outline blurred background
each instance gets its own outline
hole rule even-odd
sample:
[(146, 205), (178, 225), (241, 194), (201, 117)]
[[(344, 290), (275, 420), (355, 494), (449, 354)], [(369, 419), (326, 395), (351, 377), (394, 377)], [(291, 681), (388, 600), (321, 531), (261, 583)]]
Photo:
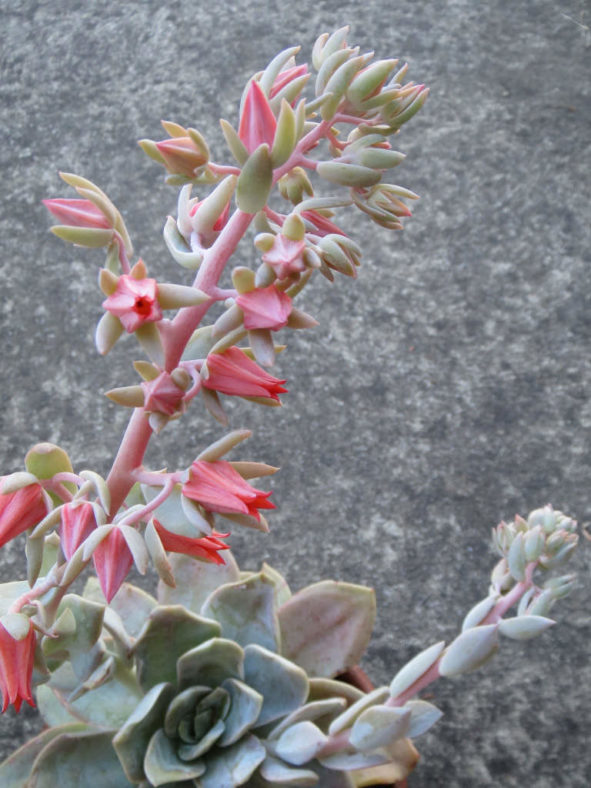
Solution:
[[(166, 214), (175, 212), (177, 190), (164, 186), (162, 170), (135, 145), (139, 138), (162, 139), (160, 118), (194, 126), (206, 136), (218, 161), (229, 160), (217, 118), (236, 124), (240, 94), (247, 79), (284, 47), (301, 43), (304, 63), (318, 35), (350, 23), (349, 43), (410, 64), (409, 78), (432, 88), (427, 104), (395, 140), (407, 157), (392, 179), (422, 195), (402, 233), (391, 233), (352, 213), (343, 225), (365, 250), (358, 280), (317, 281), (298, 304), (320, 320), (316, 330), (287, 334), (288, 348), (277, 366), (289, 389), (281, 410), (229, 402), (231, 425), (255, 431), (239, 458), (263, 460), (283, 468), (271, 481), (278, 510), (270, 516), (271, 534), (235, 532), (230, 540), (244, 569), (264, 559), (285, 573), (294, 590), (327, 577), (375, 586), (379, 606), (375, 635), (363, 665), (376, 684), (387, 682), (407, 659), (435, 641), (454, 638), (465, 612), (486, 594), (495, 557), (490, 547), (491, 526), (549, 502), (585, 523), (591, 519), (590, 201), (591, 127), (591, 7), (587, 0), (412, 1), (303, 0), (297, 3), (101, 0), (8, 0), (0, 5), (2, 172), (0, 201), (2, 386), (0, 444), (3, 474), (19, 470), (28, 447), (41, 440), (66, 447), (76, 467), (107, 473), (129, 413), (105, 399), (103, 391), (135, 382), (129, 361), (139, 356), (132, 340), (122, 341), (107, 358), (98, 357), (92, 340), (103, 297), (95, 283), (103, 252), (73, 248), (51, 236), (42, 198), (73, 196), (56, 171), (77, 172), (101, 185), (123, 213), (138, 254), (159, 279), (189, 283), (191, 276), (171, 260), (160, 237)], [(573, 568), (580, 574), (577, 590), (555, 608), (558, 626), (528, 645), (505, 641), (495, 659), (478, 673), (433, 685), (431, 698), (446, 714), (437, 727), (416, 742), (423, 757), (409, 783), (412, 788), (589, 786), (591, 707), (589, 542), (584, 538)], [(153, 467), (184, 467), (223, 430), (196, 406), (185, 420), (168, 425), (149, 452)], [(0, 755), (5, 756), (42, 725), (29, 708), (0, 718)], [(6, 582), (25, 569), (21, 539), (0, 551), (0, 579)], [(255, 264), (254, 248), (246, 241), (238, 257), (241, 264)]]

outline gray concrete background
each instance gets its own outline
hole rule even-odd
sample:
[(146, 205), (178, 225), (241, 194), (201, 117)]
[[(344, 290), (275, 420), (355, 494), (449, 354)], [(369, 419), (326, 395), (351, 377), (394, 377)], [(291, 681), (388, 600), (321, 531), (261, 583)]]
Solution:
[[(401, 132), (397, 146), (409, 155), (395, 179), (423, 195), (404, 233), (391, 234), (356, 216), (350, 223), (352, 237), (364, 241), (366, 252), (358, 281), (320, 282), (302, 304), (321, 321), (316, 331), (293, 334), (279, 368), (290, 389), (284, 408), (271, 411), (239, 403), (231, 408), (233, 427), (251, 426), (256, 433), (243, 455), (283, 466), (273, 485), (279, 509), (271, 518), (271, 534), (238, 533), (231, 540), (243, 566), (262, 556), (284, 571), (295, 588), (328, 576), (376, 586), (379, 611), (374, 641), (363, 664), (376, 682), (386, 682), (409, 656), (438, 639), (452, 639), (465, 610), (484, 595), (492, 562), (488, 532), (500, 520), (550, 502), (584, 522), (591, 519), (591, 410), (589, 216), (591, 6), (581, 0), (494, 2), (304, 0), (299, 3), (203, 2), (43, 2), (2, 0), (2, 14), (1, 279), (2, 394), (0, 446), (3, 473), (17, 470), (28, 447), (37, 440), (55, 441), (68, 449), (77, 467), (107, 471), (127, 416), (99, 392), (131, 382), (132, 341), (121, 343), (106, 360), (96, 357), (92, 338), (102, 299), (95, 284), (102, 253), (73, 249), (50, 237), (42, 197), (70, 196), (57, 177), (58, 168), (83, 174), (103, 187), (123, 212), (139, 253), (158, 276), (175, 282), (188, 279), (169, 259), (160, 236), (164, 215), (174, 210), (175, 193), (134, 143), (141, 137), (161, 138), (160, 118), (195, 126), (207, 135), (220, 159), (225, 155), (217, 118), (235, 120), (243, 82), (282, 48), (300, 42), (306, 59), (317, 34), (351, 23), (350, 42), (410, 61), (412, 79), (427, 83), (433, 92), (424, 110)], [(577, 591), (557, 609), (558, 627), (530, 645), (506, 644), (494, 662), (480, 673), (433, 686), (433, 697), (446, 716), (418, 745), (424, 757), (410, 783), (414, 788), (495, 786), (545, 788), (588, 786), (591, 770), (589, 547), (585, 540), (575, 564), (581, 580)], [(150, 454), (153, 465), (185, 466), (220, 430), (195, 410), (182, 424), (168, 426)], [(0, 719), (3, 755), (40, 725), (31, 711)], [(2, 548), (1, 578), (9, 581), (23, 564), (20, 542)], [(253, 261), (252, 248), (245, 244), (241, 261)]]

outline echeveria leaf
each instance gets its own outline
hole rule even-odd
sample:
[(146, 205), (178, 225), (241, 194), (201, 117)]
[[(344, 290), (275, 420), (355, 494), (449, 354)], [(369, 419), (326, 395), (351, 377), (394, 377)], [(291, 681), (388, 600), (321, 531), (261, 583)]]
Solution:
[(292, 593), (284, 577), (276, 570), (265, 562), (262, 564), (261, 571), (272, 581), (274, 588), (275, 602), (277, 609), (291, 598)]
[(308, 692), (308, 679), (305, 673), (301, 668), (285, 659), (257, 645), (248, 645), (244, 651), (244, 674), (246, 683), (258, 692), (263, 698), (263, 705), (257, 723), (257, 727), (273, 721), (290, 713), (300, 706), (305, 702)]
[(163, 683), (152, 688), (144, 697), (113, 739), (113, 745), (126, 774), (132, 782), (137, 783), (145, 779), (143, 764), (144, 757), (149, 743), (154, 733), (162, 726), (167, 708), (175, 693), (173, 686), (169, 684)]
[(344, 698), (348, 704), (352, 704), (356, 702), (361, 698), (365, 697), (365, 693), (356, 687), (345, 682), (331, 679), (319, 678), (311, 678), (309, 684), (309, 690), (308, 703), (314, 701), (336, 698)]
[(212, 593), (203, 605), (202, 614), (219, 622), (222, 636), (236, 642), (242, 646), (254, 643), (275, 652), (279, 649), (279, 627), (274, 602), (274, 583), (262, 572), (252, 576), (246, 580), (221, 586)]
[(379, 784), (396, 784), (400, 781), (404, 780), (417, 764), (419, 757), (417, 750), (409, 739), (400, 739), (381, 751), (389, 758), (389, 762), (384, 764), (352, 771), (351, 776), (354, 781), (355, 788), (365, 788), (365, 786), (375, 786)]
[(398, 671), (391, 683), (390, 688), (390, 693), (392, 697), (396, 697), (408, 689), (422, 676), (426, 673), (439, 658), (445, 646), (445, 641), (440, 641), (424, 650), (414, 657)]
[(138, 661), (138, 678), (143, 688), (147, 689), (161, 682), (176, 682), (176, 662), (182, 655), (199, 645), (220, 634), (220, 626), (216, 622), (199, 616), (178, 605), (160, 606), (153, 609), (134, 647), (134, 653)]
[(67, 624), (56, 637), (43, 639), (43, 651), (46, 658), (56, 660), (69, 659), (76, 674), (81, 681), (85, 680), (101, 661), (103, 649), (98, 642), (102, 630), (104, 611), (104, 606), (74, 594), (67, 594), (58, 608), (58, 623), (60, 618)]
[(244, 653), (238, 644), (222, 638), (213, 638), (186, 653), (177, 661), (177, 675), (178, 685), (181, 690), (196, 685), (205, 685), (213, 688), (219, 685), (227, 678), (244, 679), (243, 667)]
[(210, 687), (198, 686), (193, 686), (178, 694), (172, 701), (167, 709), (164, 721), (164, 731), (171, 738), (176, 736), (178, 726), (184, 717), (189, 716), (194, 709), (199, 700), (208, 695), (211, 691)]
[(202, 761), (187, 763), (181, 760), (176, 753), (173, 743), (166, 735), (163, 730), (159, 729), (154, 734), (149, 742), (144, 761), (145, 774), (151, 785), (156, 787), (198, 777), (205, 771), (205, 763)]
[(266, 750), (262, 743), (255, 736), (251, 735), (229, 747), (220, 748), (208, 755), (207, 762), (207, 769), (205, 774), (199, 778), (201, 788), (221, 788), (221, 786), (240, 786), (247, 782), (250, 777), (265, 758)]
[(111, 743), (113, 731), (78, 733), (62, 733), (51, 741), (41, 752), (34, 762), (27, 786), (31, 788), (54, 788), (58, 786), (109, 786), (109, 788), (130, 788), (131, 784), (126, 778)]
[(515, 640), (528, 640), (536, 637), (541, 634), (556, 623), (554, 620), (538, 615), (525, 615), (502, 620), (499, 626), (500, 633), (505, 636)]
[(119, 728), (137, 706), (143, 695), (135, 679), (120, 663), (116, 663), (113, 677), (104, 684), (70, 702), (67, 699), (80, 683), (67, 662), (53, 673), (49, 683), (37, 688), (37, 700), (41, 714), (51, 726), (73, 718), (108, 728)]
[(55, 738), (65, 733), (78, 733), (89, 729), (84, 723), (76, 722), (45, 729), (42, 733), (28, 741), (21, 747), (10, 755), (0, 766), (0, 784), (5, 788), (23, 788), (26, 784), (31, 771), (32, 764), (45, 747)]
[(210, 594), (221, 585), (239, 580), (239, 570), (235, 560), (230, 551), (224, 551), (224, 565), (200, 561), (192, 557), (179, 554), (170, 554), (169, 559), (176, 582), (176, 587), (172, 588), (161, 582), (158, 585), (158, 599), (160, 604), (167, 605), (179, 604), (185, 606), (189, 610), (200, 615), (203, 604)]
[(228, 693), (230, 697), (230, 709), (224, 721), (225, 725), (225, 730), (219, 742), (220, 746), (227, 746), (233, 744), (241, 738), (247, 730), (254, 726), (259, 716), (263, 703), (263, 698), (258, 692), (242, 682), (234, 679), (229, 679), (223, 682), (222, 686)]
[(281, 635), (281, 649), (284, 656), (301, 666), (310, 676), (331, 677), (358, 663), (369, 642), (375, 618), (375, 596), (373, 590), (366, 587), (332, 581), (323, 581), (301, 590), (282, 605), (278, 612)]

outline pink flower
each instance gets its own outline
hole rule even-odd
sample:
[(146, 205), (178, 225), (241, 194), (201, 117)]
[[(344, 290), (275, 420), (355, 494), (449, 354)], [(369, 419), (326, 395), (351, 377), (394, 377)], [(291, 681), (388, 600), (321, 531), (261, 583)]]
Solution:
[(247, 330), (260, 329), (278, 330), (285, 326), (292, 309), (292, 302), (289, 296), (274, 285), (264, 288), (259, 288), (240, 295), (236, 298), (236, 302), (244, 314), (244, 325)]
[(119, 277), (116, 290), (102, 304), (105, 309), (119, 319), (128, 333), (132, 333), (145, 323), (159, 321), (162, 316), (162, 311), (157, 299), (157, 284), (155, 279), (150, 278), (136, 279), (129, 275), (124, 274)]
[(183, 486), (182, 495), (199, 503), (208, 511), (222, 513), (239, 513), (251, 515), (258, 520), (261, 518), (257, 509), (275, 509), (274, 504), (267, 500), (271, 493), (262, 491), (254, 488), (245, 481), (229, 462), (221, 461), (210, 462), (197, 460), (191, 466), (189, 473), (189, 479)]
[(44, 496), (42, 487), (38, 484), (30, 484), (13, 492), (5, 494), (0, 494), (0, 547), (21, 533), (38, 524), (48, 513), (48, 506)]
[(144, 407), (146, 411), (151, 412), (163, 413), (164, 415), (171, 416), (177, 412), (181, 406), (185, 392), (181, 387), (176, 384), (171, 375), (164, 371), (152, 380), (142, 382), (142, 387), (144, 391)]
[(219, 551), (230, 549), (229, 546), (223, 543), (221, 539), (226, 538), (230, 534), (222, 534), (214, 531), (208, 536), (197, 538), (192, 538), (177, 534), (167, 530), (155, 519), (154, 524), (163, 546), (165, 550), (191, 556), (218, 564), (225, 564), (224, 559), (219, 555)]
[(297, 241), (288, 238), (281, 234), (275, 236), (272, 248), (267, 252), (262, 255), (262, 260), (272, 267), (277, 275), (278, 279), (283, 279), (293, 273), (299, 273), (305, 270), (305, 265), (303, 259), (303, 254), (305, 247), (305, 240)]
[(91, 228), (100, 228), (107, 229), (112, 226), (99, 208), (94, 205), (91, 201), (84, 199), (46, 199), (41, 201), (54, 217), (64, 225)]
[[(272, 98), (288, 84), (298, 78), (308, 73), (308, 68), (306, 63), (301, 65), (288, 68), (278, 74), (274, 81), (273, 85), (270, 92), (270, 98)], [(296, 99), (291, 103), (293, 104)]]
[(212, 353), (207, 358), (207, 368), (210, 375), (201, 383), (204, 387), (229, 395), (247, 397), (263, 397), (279, 401), (278, 394), (288, 392), (282, 385), (285, 381), (276, 378), (266, 372), (247, 356), (243, 351), (236, 347), (232, 347), (221, 353)]
[(107, 602), (110, 602), (119, 589), (128, 574), (133, 562), (132, 555), (121, 531), (117, 528), (113, 528), (106, 538), (102, 540), (93, 552), (93, 561), (98, 579)]
[(11, 703), (18, 713), (24, 699), (30, 706), (35, 706), (32, 694), (31, 684), (36, 640), (35, 633), (31, 621), (21, 614), (8, 614), (0, 620), (0, 688), (3, 700), (2, 710), (3, 714)]
[(250, 154), (263, 143), (267, 143), (271, 147), (274, 140), (277, 122), (264, 92), (257, 81), (253, 79), (250, 83), (244, 102), (239, 127), (239, 137)]
[(195, 178), (195, 170), (207, 163), (207, 157), (202, 150), (200, 150), (190, 137), (175, 137), (160, 142), (156, 142), (156, 147), (163, 158), (166, 169), (173, 174), (183, 175), (189, 178)]
[(69, 503), (64, 506), (61, 511), (60, 544), (65, 557), (69, 560), (80, 545), (92, 532), (97, 526), (94, 510), (92, 506), (88, 501), (78, 503)]

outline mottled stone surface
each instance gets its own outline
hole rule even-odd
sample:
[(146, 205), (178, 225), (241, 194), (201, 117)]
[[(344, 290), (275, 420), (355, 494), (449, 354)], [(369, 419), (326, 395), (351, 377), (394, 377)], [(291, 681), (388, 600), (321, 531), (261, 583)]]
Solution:
[[(364, 665), (376, 682), (385, 682), (411, 654), (437, 640), (452, 638), (466, 609), (485, 594), (492, 561), (488, 532), (499, 519), (551, 502), (584, 522), (591, 518), (591, 408), (589, 218), (591, 11), (579, 0), (502, 2), (383, 0), (304, 0), (300, 3), (218, 2), (212, 4), (191, 0), (108, 2), (10, 0), (1, 4), (2, 185), (0, 219), (2, 295), (2, 394), (0, 444), (3, 473), (17, 470), (29, 445), (44, 439), (65, 445), (78, 467), (107, 471), (127, 417), (99, 392), (131, 381), (132, 341), (123, 343), (106, 359), (96, 358), (92, 338), (102, 299), (95, 285), (102, 254), (67, 247), (49, 235), (41, 198), (68, 194), (55, 173), (59, 169), (81, 173), (101, 184), (124, 213), (139, 253), (161, 278), (188, 278), (170, 262), (160, 235), (165, 213), (174, 211), (175, 192), (162, 184), (161, 173), (134, 145), (139, 137), (158, 138), (160, 117), (199, 127), (224, 157), (218, 116), (234, 121), (243, 82), (283, 47), (300, 42), (307, 56), (317, 34), (350, 22), (353, 43), (410, 61), (412, 78), (432, 86), (426, 109), (400, 135), (398, 147), (409, 155), (395, 179), (423, 195), (404, 233), (390, 234), (355, 215), (348, 226), (367, 251), (358, 281), (321, 282), (302, 304), (321, 321), (316, 331), (292, 335), (279, 367), (290, 388), (283, 410), (270, 411), (243, 403), (231, 408), (233, 425), (254, 428), (247, 456), (283, 466), (273, 485), (279, 506), (269, 535), (237, 533), (232, 541), (244, 566), (263, 557), (285, 571), (294, 588), (327, 576), (375, 585), (379, 608), (375, 637)], [(432, 693), (446, 716), (418, 745), (424, 758), (410, 782), (411, 787), (585, 788), (590, 780), (591, 689), (588, 543), (577, 556), (580, 586), (557, 610), (559, 625), (531, 645), (506, 644), (494, 662), (480, 673), (435, 685)], [(154, 466), (184, 467), (221, 429), (197, 413), (168, 428), (149, 455)], [(0, 720), (0, 747), (4, 755), (40, 725), (29, 710)], [(0, 571), (5, 582), (23, 567), (21, 542), (2, 548)], [(253, 261), (252, 248), (245, 244), (242, 261)]]

